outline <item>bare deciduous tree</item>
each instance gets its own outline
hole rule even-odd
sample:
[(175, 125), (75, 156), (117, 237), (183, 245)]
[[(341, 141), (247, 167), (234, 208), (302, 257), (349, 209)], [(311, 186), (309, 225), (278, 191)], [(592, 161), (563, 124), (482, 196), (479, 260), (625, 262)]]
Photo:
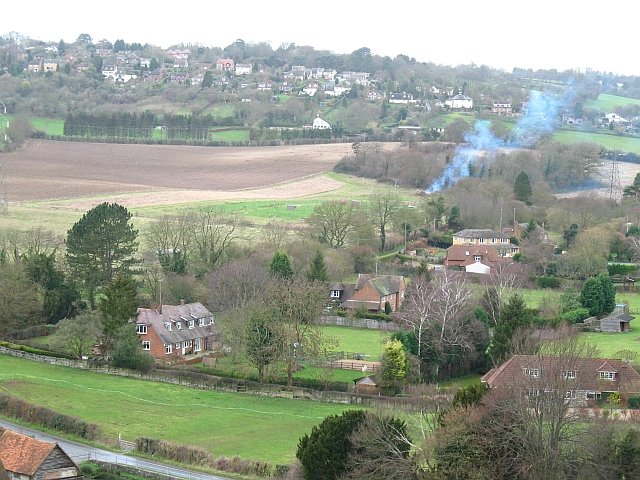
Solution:
[(163, 268), (167, 272), (171, 271), (179, 273), (184, 273), (186, 269), (193, 245), (193, 237), (195, 229), (194, 218), (185, 212), (172, 216), (164, 216), (153, 222), (146, 231), (145, 235), (149, 243), (153, 246)]
[(213, 270), (218, 266), (232, 242), (238, 237), (236, 230), (238, 221), (237, 217), (224, 215), (221, 210), (212, 210), (196, 214), (194, 219), (195, 227), (193, 240), (195, 252), (202, 267), (209, 270)]
[(344, 246), (350, 233), (356, 230), (358, 222), (359, 207), (352, 202), (335, 200), (324, 202), (315, 208), (311, 217), (307, 221), (312, 228), (315, 236), (322, 242), (327, 243), (330, 247), (335, 248)]

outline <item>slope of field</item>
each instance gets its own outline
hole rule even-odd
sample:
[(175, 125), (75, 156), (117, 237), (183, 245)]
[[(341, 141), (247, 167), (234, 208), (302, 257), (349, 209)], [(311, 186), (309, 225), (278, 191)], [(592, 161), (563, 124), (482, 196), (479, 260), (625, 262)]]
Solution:
[(0, 390), (38, 405), (45, 406), (62, 413), (78, 417), (99, 425), (103, 433), (114, 438), (121, 433), (125, 439), (134, 440), (139, 436), (162, 439), (180, 444), (203, 447), (215, 456), (236, 456), (279, 463), (288, 463), (293, 459), (298, 439), (328, 415), (339, 414), (350, 406), (300, 400), (261, 397), (215, 391), (205, 391), (173, 385), (106, 375), (33, 362), (0, 354)]
[[(33, 141), (21, 150), (5, 155), (5, 172), (8, 198), (11, 203), (18, 202), (96, 196), (138, 192), (191, 191), (236, 191), (246, 189), (270, 187), (331, 170), (338, 160), (351, 150), (350, 144), (329, 144), (285, 147), (219, 148), (180, 146), (101, 144), (44, 141)], [(198, 200), (195, 192), (188, 201)]]
[(612, 112), (617, 106), (634, 105), (640, 105), (640, 99), (638, 99), (608, 94), (600, 94), (596, 100), (586, 102), (585, 107), (607, 113)]
[(607, 133), (583, 132), (572, 130), (559, 130), (552, 135), (552, 139), (564, 143), (573, 143), (584, 142), (595, 143), (611, 151), (616, 150), (620, 152), (632, 152), (640, 155), (640, 138), (619, 136)]

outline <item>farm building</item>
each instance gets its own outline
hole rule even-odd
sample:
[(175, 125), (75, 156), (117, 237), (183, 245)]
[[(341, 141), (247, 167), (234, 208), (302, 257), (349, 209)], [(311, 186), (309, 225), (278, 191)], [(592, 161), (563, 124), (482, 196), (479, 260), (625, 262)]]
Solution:
[(355, 392), (359, 394), (376, 395), (380, 395), (380, 389), (378, 385), (375, 381), (371, 376), (366, 376), (354, 380), (355, 386)]
[(40, 441), (28, 436), (9, 430), (0, 429), (0, 473), (4, 469), (5, 477), (0, 474), (0, 478), (27, 480), (36, 479), (79, 479), (85, 477), (79, 476), (78, 468), (74, 461), (55, 443)]
[(618, 304), (611, 316), (600, 319), (600, 330), (603, 332), (626, 332), (630, 330), (630, 323), (634, 317), (628, 313), (628, 304)]

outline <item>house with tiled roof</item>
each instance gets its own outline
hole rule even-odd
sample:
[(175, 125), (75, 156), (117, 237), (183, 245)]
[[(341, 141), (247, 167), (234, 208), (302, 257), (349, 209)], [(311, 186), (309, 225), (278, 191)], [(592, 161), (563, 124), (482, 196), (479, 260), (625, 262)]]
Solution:
[(453, 234), (453, 245), (478, 246), (492, 246), (496, 248), (500, 256), (507, 257), (511, 257), (519, 252), (519, 246), (512, 244), (509, 236), (500, 232), (495, 232), (490, 229), (464, 229)]
[[(62, 479), (81, 479), (85, 477), (79, 475), (78, 467), (57, 443), (41, 441), (13, 431), (0, 429), (0, 464), (4, 468), (5, 478), (18, 480)], [(0, 466), (0, 476), (3, 470)]]
[(202, 361), (203, 356), (220, 348), (220, 333), (215, 321), (214, 315), (205, 308), (200, 302), (188, 303), (181, 302), (181, 305), (163, 305), (157, 309), (139, 308), (135, 322), (137, 331), (144, 350), (151, 354), (156, 360), (166, 363), (173, 363)]
[(498, 251), (494, 246), (488, 245), (453, 245), (447, 249), (444, 265), (448, 267), (456, 267), (463, 269), (467, 272), (484, 274), (495, 273), (501, 266), (510, 261), (499, 255)]
[(220, 58), (216, 63), (216, 69), (226, 71), (233, 71), (235, 67), (235, 63), (233, 59), (225, 58)]
[(359, 274), (355, 287), (342, 284), (336, 284), (331, 287), (331, 298), (341, 301), (341, 307), (355, 310), (362, 309), (375, 312), (384, 312), (386, 302), (391, 306), (392, 312), (399, 309), (404, 299), (405, 287), (404, 277), (395, 275), (383, 275)]
[(491, 388), (502, 389), (511, 389), (520, 394), (528, 396), (536, 396), (556, 390), (561, 390), (566, 401), (582, 405), (605, 398), (612, 393), (619, 394), (624, 402), (632, 394), (640, 392), (640, 375), (632, 366), (619, 359), (597, 358), (574, 358), (551, 356), (515, 355), (498, 367), (491, 370), (481, 378), (481, 382)]

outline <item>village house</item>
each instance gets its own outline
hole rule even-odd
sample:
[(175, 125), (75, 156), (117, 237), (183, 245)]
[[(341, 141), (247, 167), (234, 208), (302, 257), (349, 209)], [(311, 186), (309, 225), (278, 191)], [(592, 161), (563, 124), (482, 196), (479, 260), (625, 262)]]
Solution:
[(58, 65), (56, 61), (49, 59), (43, 61), (43, 72), (56, 72), (58, 69)]
[(500, 256), (497, 249), (491, 245), (453, 245), (447, 249), (447, 251), (444, 262), (445, 267), (456, 267), (464, 270), (469, 273), (474, 273), (485, 274), (496, 273), (500, 267), (510, 261)]
[(158, 361), (168, 363), (191, 361), (201, 361), (204, 355), (220, 348), (220, 334), (213, 315), (199, 302), (186, 304), (182, 301), (180, 305), (163, 305), (157, 309), (139, 308), (136, 320), (136, 329), (144, 350), (148, 352)]
[(405, 92), (394, 92), (389, 94), (389, 104), (407, 104), (416, 103), (412, 94)]
[(501, 115), (510, 116), (513, 114), (513, 110), (511, 102), (499, 101), (493, 101), (492, 104), (491, 113)]
[(372, 101), (379, 101), (383, 99), (384, 98), (382, 94), (382, 93), (379, 92), (374, 90), (371, 90), (367, 91), (366, 96), (367, 100)]
[(332, 286), (330, 292), (330, 299), (335, 302), (339, 302), (342, 307), (354, 310), (363, 309), (374, 312), (384, 312), (386, 302), (390, 305), (392, 311), (397, 311), (400, 307), (404, 299), (405, 286), (404, 277), (395, 275), (383, 275), (359, 274), (355, 286), (341, 283), (337, 283)]
[(216, 63), (216, 69), (219, 70), (226, 71), (230, 72), (234, 70), (235, 66), (235, 63), (233, 59), (225, 58), (220, 58)]
[(235, 69), (235, 75), (237, 76), (246, 75), (250, 75), (252, 72), (252, 65), (250, 64), (236, 64)]
[(461, 93), (445, 100), (445, 105), (453, 110), (469, 110), (473, 108), (473, 99)]
[(465, 229), (453, 234), (453, 245), (478, 246), (491, 246), (495, 247), (500, 257), (511, 257), (519, 252), (519, 246), (512, 244), (509, 236), (489, 229)]
[(77, 465), (64, 451), (58, 444), (37, 440), (29, 436), (18, 433), (11, 430), (0, 428), (0, 466), (4, 467), (5, 478), (0, 472), (0, 478), (16, 480), (69, 479), (81, 479)]
[(640, 392), (640, 376), (632, 366), (619, 359), (595, 358), (564, 358), (551, 356), (515, 355), (498, 367), (491, 370), (481, 378), (481, 382), (491, 388), (504, 389), (511, 389), (522, 395), (533, 396), (541, 395), (562, 387), (562, 393), (567, 402), (583, 405), (605, 399), (611, 394), (619, 394), (624, 402), (631, 394)]

